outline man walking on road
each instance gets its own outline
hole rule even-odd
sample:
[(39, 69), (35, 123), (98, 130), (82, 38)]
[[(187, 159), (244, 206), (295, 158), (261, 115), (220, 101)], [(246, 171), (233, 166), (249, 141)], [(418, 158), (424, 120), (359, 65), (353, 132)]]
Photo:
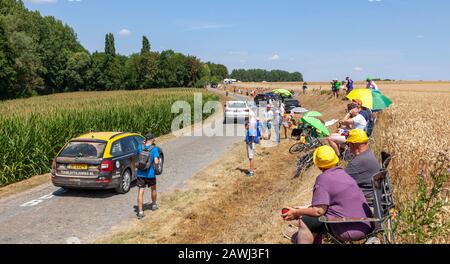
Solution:
[(256, 144), (260, 141), (259, 140), (257, 136), (256, 123), (254, 123), (250, 121), (251, 122), (246, 122), (245, 126), (246, 130), (246, 138), (247, 152), (247, 156), (249, 160), (249, 169), (247, 174), (245, 175), (250, 177), (254, 176), (254, 156)]
[(274, 113), (274, 123), (276, 136), (276, 140), (277, 144), (280, 144), (281, 142), (281, 138), (280, 133), (281, 135), (282, 117), (282, 110), (279, 108), (281, 107), (277, 107)]
[[(158, 209), (157, 200), (156, 180), (155, 169), (155, 165), (159, 164), (159, 153), (157, 148), (155, 144), (155, 137), (152, 133), (148, 133), (145, 138), (144, 144), (138, 146), (138, 160), (137, 185), (139, 189), (137, 203), (138, 201), (138, 218), (140, 219), (144, 217), (143, 202), (144, 191), (146, 187), (151, 187), (151, 200), (152, 198), (151, 210), (154, 211)], [(140, 156), (147, 155), (149, 161), (143, 161), (149, 164), (147, 169), (143, 169), (140, 163), (142, 160)]]
[(271, 135), (272, 123), (274, 116), (274, 114), (272, 110), (272, 105), (269, 104), (263, 114), (264, 114), (264, 133), (268, 140), (272, 139), (271, 138)]

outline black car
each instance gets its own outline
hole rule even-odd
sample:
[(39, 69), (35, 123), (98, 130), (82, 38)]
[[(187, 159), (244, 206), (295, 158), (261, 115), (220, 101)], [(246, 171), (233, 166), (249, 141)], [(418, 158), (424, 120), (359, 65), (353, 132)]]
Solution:
[(274, 101), (282, 101), (283, 99), (283, 97), (281, 95), (273, 93), (267, 93), (266, 95), (268, 99), (272, 99)]
[(256, 105), (256, 106), (260, 106), (261, 101), (262, 102), (266, 103), (267, 101), (267, 96), (264, 94), (259, 94), (255, 96), (254, 101)]
[[(141, 135), (132, 133), (105, 132), (103, 133), (90, 133), (71, 140), (66, 144), (54, 160), (52, 166), (52, 182), (55, 186), (70, 189), (114, 189), (120, 194), (126, 193), (130, 190), (131, 184), (136, 178), (137, 171), (136, 166), (138, 155), (138, 145), (142, 144), (145, 138)], [(161, 172), (164, 158), (162, 150), (158, 146), (158, 151), (160, 151), (160, 164), (157, 164)]]
[(284, 100), (285, 108), (286, 112), (290, 112), (292, 110), (297, 107), (301, 107), (301, 105), (299, 101), (295, 99), (286, 99)]

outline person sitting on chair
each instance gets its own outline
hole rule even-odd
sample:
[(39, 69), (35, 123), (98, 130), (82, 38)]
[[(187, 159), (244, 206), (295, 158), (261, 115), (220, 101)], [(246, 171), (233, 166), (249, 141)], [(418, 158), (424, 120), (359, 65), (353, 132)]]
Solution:
[(364, 130), (367, 134), (369, 137), (373, 134), (372, 133), (374, 126), (374, 119), (373, 114), (371, 110), (363, 106), (363, 104), (361, 100), (357, 99), (355, 100), (353, 100), (353, 102), (358, 104), (360, 112), (361, 115), (366, 119), (367, 123), (366, 129)]
[[(282, 215), (284, 220), (290, 221), (299, 219), (299, 228), (297, 233), (293, 235), (292, 242), (299, 244), (304, 244), (321, 243), (322, 235), (327, 233), (328, 231), (324, 223), (319, 221), (319, 217), (324, 216), (329, 220), (343, 218), (368, 218), (372, 217), (372, 213), (362, 192), (352, 177), (346, 173), (343, 169), (338, 166), (339, 159), (333, 149), (329, 146), (323, 146), (316, 149), (314, 153), (314, 164), (323, 172), (317, 177), (313, 191), (312, 205), (307, 207), (287, 208), (288, 212)], [(357, 241), (366, 237), (373, 229), (370, 223), (364, 222), (354, 222), (348, 223), (331, 224), (330, 228), (333, 235), (344, 241)]]
[(349, 136), (347, 139), (351, 153), (355, 156), (349, 163), (345, 170), (357, 183), (359, 187), (363, 192), (369, 204), (372, 205), (373, 201), (373, 197), (372, 176), (380, 171), (381, 167), (377, 159), (374, 154), (370, 148), (368, 143), (369, 139), (367, 135), (364, 131), (357, 129), (350, 131)]
[(367, 122), (363, 116), (359, 114), (359, 109), (358, 104), (352, 103), (347, 106), (348, 113), (340, 123), (343, 128), (337, 133), (331, 134), (327, 139), (329, 144), (335, 151), (338, 156), (341, 156), (340, 149), (340, 144), (344, 144), (348, 136), (348, 132), (353, 129), (357, 129), (366, 130)]

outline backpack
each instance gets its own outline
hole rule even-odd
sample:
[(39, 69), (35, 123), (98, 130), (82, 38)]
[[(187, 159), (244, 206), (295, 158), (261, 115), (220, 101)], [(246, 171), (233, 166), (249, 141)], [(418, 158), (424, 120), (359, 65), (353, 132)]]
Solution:
[(163, 171), (164, 154), (160, 148), (153, 145), (147, 151), (144, 146), (138, 157), (138, 161), (136, 166), (139, 170), (144, 171), (148, 171), (154, 162), (150, 159), (152, 150), (155, 148), (157, 148), (159, 155), (159, 163), (154, 167), (155, 173), (155, 175), (161, 175)]
[(153, 162), (150, 159), (152, 149), (153, 151), (154, 146), (152, 146), (147, 150), (144, 145), (138, 157), (137, 168), (142, 171), (148, 171), (150, 167)]

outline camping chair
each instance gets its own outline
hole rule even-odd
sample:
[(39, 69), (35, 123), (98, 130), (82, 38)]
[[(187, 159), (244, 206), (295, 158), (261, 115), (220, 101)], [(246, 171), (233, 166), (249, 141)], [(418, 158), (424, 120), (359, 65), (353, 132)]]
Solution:
[(385, 244), (394, 242), (392, 219), (392, 210), (394, 205), (391, 202), (392, 200), (389, 193), (386, 188), (387, 170), (382, 170), (372, 177), (372, 183), (374, 194), (373, 208), (374, 218), (362, 218), (354, 219), (350, 218), (328, 219), (324, 216), (320, 217), (318, 221), (325, 223), (325, 225), (329, 235), (333, 241), (338, 244), (343, 244), (349, 242), (359, 242), (357, 241), (344, 241), (336, 237), (331, 230), (330, 225), (334, 224), (364, 222), (370, 222), (373, 228), (372, 232), (362, 239), (360, 241), (366, 240), (368, 242), (380, 234), (382, 234), (383, 242)]
[[(388, 167), (392, 159), (392, 155), (391, 154), (384, 151), (381, 152), (382, 170), (388, 170)], [(389, 172), (386, 176), (386, 188), (388, 195), (388, 197), (393, 205), (395, 205), (395, 203), (393, 197), (393, 186), (391, 182)]]
[(389, 165), (392, 158), (392, 155), (384, 151), (382, 151), (381, 154), (382, 167), (383, 169), (387, 169)]

